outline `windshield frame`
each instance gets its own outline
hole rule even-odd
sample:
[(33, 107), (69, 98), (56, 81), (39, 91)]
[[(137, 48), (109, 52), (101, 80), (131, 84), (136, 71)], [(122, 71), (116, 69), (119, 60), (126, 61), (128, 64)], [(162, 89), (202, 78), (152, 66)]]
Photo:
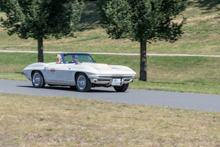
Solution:
[[(74, 64), (72, 63), (68, 63), (66, 62), (64, 57), (68, 55), (72, 55), (70, 56), (77, 55), (75, 56), (79, 55), (78, 56), (86, 55), (90, 57), (92, 61), (93, 62), (88, 62), (91, 63), (95, 63), (95, 60), (87, 53), (62, 53), (60, 54), (62, 58), (64, 64)], [(81, 63), (81, 62), (80, 61), (80, 63)]]

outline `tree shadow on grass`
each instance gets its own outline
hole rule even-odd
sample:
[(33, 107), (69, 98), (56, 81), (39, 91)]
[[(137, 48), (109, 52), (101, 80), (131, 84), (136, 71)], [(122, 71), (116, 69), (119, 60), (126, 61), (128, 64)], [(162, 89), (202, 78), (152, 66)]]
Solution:
[(209, 13), (215, 11), (213, 12), (218, 11), (220, 10), (220, 0), (197, 0), (195, 1), (190, 1), (189, 0), (188, 5), (192, 5), (192, 4), (196, 6), (197, 7), (201, 8), (201, 9), (205, 11), (201, 12), (204, 14)]
[[(96, 3), (95, 1), (91, 2), (85, 2), (85, 6), (82, 12), (80, 23), (76, 26), (76, 30), (78, 31), (82, 31), (96, 29), (94, 28), (100, 27), (100, 18), (99, 11), (96, 5)], [(202, 8), (200, 9), (203, 10), (202, 14), (210, 13), (214, 11), (219, 11), (220, 9), (220, 0), (190, 0), (187, 2), (188, 6), (193, 5), (196, 7)]]
[(76, 29), (79, 31), (89, 30), (97, 28), (99, 25), (100, 18), (98, 9), (96, 5), (96, 2), (85, 2), (85, 6), (82, 12), (80, 23), (77, 25)]

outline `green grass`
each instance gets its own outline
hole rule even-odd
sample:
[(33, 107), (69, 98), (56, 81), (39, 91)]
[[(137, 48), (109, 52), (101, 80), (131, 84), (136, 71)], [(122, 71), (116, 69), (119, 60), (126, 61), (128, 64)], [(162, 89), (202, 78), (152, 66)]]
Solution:
[(206, 83), (205, 84), (201, 83), (191, 83), (193, 84), (188, 83), (184, 83), (166, 82), (150, 82), (134, 81), (134, 83), (130, 84), (129, 88), (138, 89), (154, 90), (161, 91), (166, 91), (181, 92), (196, 93), (213, 94), (220, 94), (220, 84), (216, 84)]
[[(143, 82), (136, 80), (130, 84), (130, 88), (139, 89), (159, 90), (168, 91), (190, 92), (197, 93), (220, 94), (220, 67), (219, 69), (220, 62), (220, 58), (198, 57), (166, 57), (148, 56), (148, 82)], [(37, 54), (31, 53), (1, 53), (0, 57), (2, 60), (0, 63), (1, 70), (0, 71), (0, 79), (26, 80), (24, 76), (21, 75), (23, 68), (32, 63), (37, 62)], [(127, 66), (131, 68), (137, 72), (137, 77), (139, 77), (139, 56), (131, 56), (109, 55), (92, 55), (95, 61), (99, 63), (106, 63), (112, 65), (123, 65)], [(55, 54), (44, 54), (45, 62), (55, 62)]]
[(0, 92), (0, 146), (86, 146), (127, 146), (131, 147), (136, 146), (220, 146), (220, 113), (212, 112), (207, 112), (168, 108), (162, 107), (121, 104), (91, 100), (82, 100), (73, 98), (63, 97), (58, 98), (56, 97), (31, 96), (2, 94)]
[[(217, 0), (189, 0), (187, 9), (183, 13), (184, 16), (187, 17), (187, 21), (183, 28), (185, 33), (178, 41), (174, 43), (163, 42), (157, 42), (152, 44), (148, 44), (148, 53), (167, 53), (200, 54), (209, 55), (207, 54), (219, 55), (220, 53), (219, 45), (220, 39), (220, 23), (219, 14), (220, 2)], [(116, 52), (135, 53), (139, 53), (140, 47), (139, 42), (132, 42), (128, 39), (114, 40), (110, 39), (106, 33), (105, 30), (100, 27), (99, 23), (99, 19), (98, 12), (96, 6), (94, 2), (87, 2), (85, 6), (85, 10), (83, 11), (81, 23), (77, 27), (78, 32), (74, 32), (77, 38), (64, 38), (60, 40), (53, 39), (44, 41), (44, 51), (54, 51), (77, 52)], [(6, 31), (0, 28), (0, 49), (7, 50), (37, 50), (37, 41), (32, 39), (25, 40), (19, 39), (16, 35), (9, 37)], [(177, 17), (177, 21), (181, 21), (182, 14)], [(1, 12), (0, 16), (4, 16)]]

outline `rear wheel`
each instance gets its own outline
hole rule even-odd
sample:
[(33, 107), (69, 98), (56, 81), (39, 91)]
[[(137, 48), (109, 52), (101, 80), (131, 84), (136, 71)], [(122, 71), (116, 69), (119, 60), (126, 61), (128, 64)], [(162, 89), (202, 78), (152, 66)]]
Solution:
[(121, 86), (114, 86), (114, 89), (118, 92), (125, 92), (128, 88), (129, 84), (124, 84)]
[(37, 88), (41, 88), (44, 87), (45, 83), (44, 84), (44, 79), (42, 73), (38, 71), (35, 71), (32, 76), (32, 83), (33, 87)]
[(90, 91), (92, 85), (86, 74), (83, 73), (79, 73), (76, 78), (76, 89), (81, 92), (85, 92)]

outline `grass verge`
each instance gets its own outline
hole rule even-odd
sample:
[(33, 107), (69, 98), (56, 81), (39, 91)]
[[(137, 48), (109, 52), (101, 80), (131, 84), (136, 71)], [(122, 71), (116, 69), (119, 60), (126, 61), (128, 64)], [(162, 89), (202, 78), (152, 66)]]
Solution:
[[(188, 92), (199, 93), (216, 94), (220, 94), (220, 67), (219, 69), (220, 62), (220, 58), (200, 57), (162, 57), (148, 56), (148, 82), (143, 82), (136, 80), (131, 85), (130, 83), (130, 88), (139, 89), (159, 90), (168, 91)], [(1, 53), (0, 57), (2, 60), (0, 63), (1, 68), (0, 73), (0, 79), (25, 80), (27, 79), (21, 75), (23, 68), (32, 63), (37, 62), (37, 54), (27, 53)], [(139, 77), (139, 56), (130, 56), (108, 55), (92, 55), (96, 62), (101, 63), (106, 63), (112, 65), (123, 65), (127, 66), (131, 68), (137, 72), (137, 77)], [(55, 62), (55, 54), (44, 54), (45, 62)]]
[(137, 80), (133, 82), (135, 83), (130, 84), (129, 87), (129, 88), (136, 89), (154, 90), (161, 91), (165, 91), (182, 92), (195, 93), (212, 94), (216, 94), (220, 95), (220, 84), (195, 84), (181, 83), (163, 82), (147, 82), (137, 81)]
[(59, 98), (53, 97), (31, 96), (19, 95), (0, 94), (0, 146), (220, 146), (220, 113), (212, 112), (206, 112), (187, 110), (150, 106), (145, 106), (113, 103), (90, 100), (82, 100), (73, 98), (63, 97)]

